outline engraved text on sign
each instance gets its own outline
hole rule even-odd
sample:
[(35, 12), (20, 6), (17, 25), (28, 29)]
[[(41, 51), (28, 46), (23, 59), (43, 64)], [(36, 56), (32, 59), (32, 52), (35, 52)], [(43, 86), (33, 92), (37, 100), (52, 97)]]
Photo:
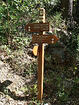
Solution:
[(38, 32), (45, 31), (49, 31), (49, 23), (34, 23), (32, 24), (27, 24), (25, 28), (27, 31), (32, 32)]

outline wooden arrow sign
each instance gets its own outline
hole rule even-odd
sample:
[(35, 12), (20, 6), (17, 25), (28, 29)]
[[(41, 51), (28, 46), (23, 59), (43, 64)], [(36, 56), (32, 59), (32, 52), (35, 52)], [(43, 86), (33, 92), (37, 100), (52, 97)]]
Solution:
[(30, 24), (27, 24), (25, 27), (26, 31), (33, 32), (38, 32), (49, 31), (49, 23), (34, 23)]
[(55, 43), (59, 40), (56, 35), (32, 35), (32, 43), (36, 43), (40, 44), (47, 43), (48, 44)]

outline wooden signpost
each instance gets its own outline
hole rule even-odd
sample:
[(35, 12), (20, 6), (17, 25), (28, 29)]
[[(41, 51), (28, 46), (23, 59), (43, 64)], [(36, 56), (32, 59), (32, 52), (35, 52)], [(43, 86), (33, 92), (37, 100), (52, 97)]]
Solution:
[(39, 23), (37, 23), (27, 24), (25, 27), (26, 30), (30, 32), (39, 32), (39, 35), (32, 35), (32, 43), (37, 43), (38, 45), (39, 46), (34, 46), (33, 53), (34, 51), (34, 54), (38, 56), (38, 100), (42, 101), (43, 93), (43, 85), (44, 71), (44, 43), (51, 44), (51, 43), (55, 43), (59, 40), (58, 39), (55, 35), (47, 35), (46, 36), (45, 31), (49, 31), (49, 23), (45, 23), (45, 9), (44, 8), (40, 8), (39, 15)]

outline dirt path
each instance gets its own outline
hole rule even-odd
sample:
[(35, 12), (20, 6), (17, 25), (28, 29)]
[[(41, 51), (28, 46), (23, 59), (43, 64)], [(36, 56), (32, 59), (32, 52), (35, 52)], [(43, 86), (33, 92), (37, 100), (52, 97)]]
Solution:
[(24, 80), (26, 79), (12, 72), (11, 68), (10, 67), (7, 63), (2, 63), (4, 62), (0, 61), (0, 105), (27, 105), (26, 97), (22, 91), (18, 89), (22, 87), (25, 83), (31, 81), (28, 79), (29, 80)]

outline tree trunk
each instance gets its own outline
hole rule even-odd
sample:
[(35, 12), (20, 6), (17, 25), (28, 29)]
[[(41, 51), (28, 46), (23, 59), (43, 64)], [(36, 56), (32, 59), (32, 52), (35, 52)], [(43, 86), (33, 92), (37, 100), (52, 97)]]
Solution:
[(63, 18), (66, 19), (66, 23), (68, 28), (68, 30), (72, 30), (73, 26), (74, 28), (73, 19), (73, 0), (61, 0), (61, 5)]
[(69, 6), (68, 11), (68, 15), (70, 18), (73, 17), (73, 0), (69, 0)]
[(73, 12), (73, 0), (61, 0), (61, 2), (62, 14), (64, 18), (70, 18), (74, 16), (72, 16)]
[(67, 18), (68, 16), (68, 10), (69, 0), (61, 0), (61, 6), (63, 18)]
[(75, 9), (76, 9), (75, 15), (75, 19), (79, 24), (79, 18), (78, 20), (79, 16), (79, 0), (77, 0), (76, 3)]

